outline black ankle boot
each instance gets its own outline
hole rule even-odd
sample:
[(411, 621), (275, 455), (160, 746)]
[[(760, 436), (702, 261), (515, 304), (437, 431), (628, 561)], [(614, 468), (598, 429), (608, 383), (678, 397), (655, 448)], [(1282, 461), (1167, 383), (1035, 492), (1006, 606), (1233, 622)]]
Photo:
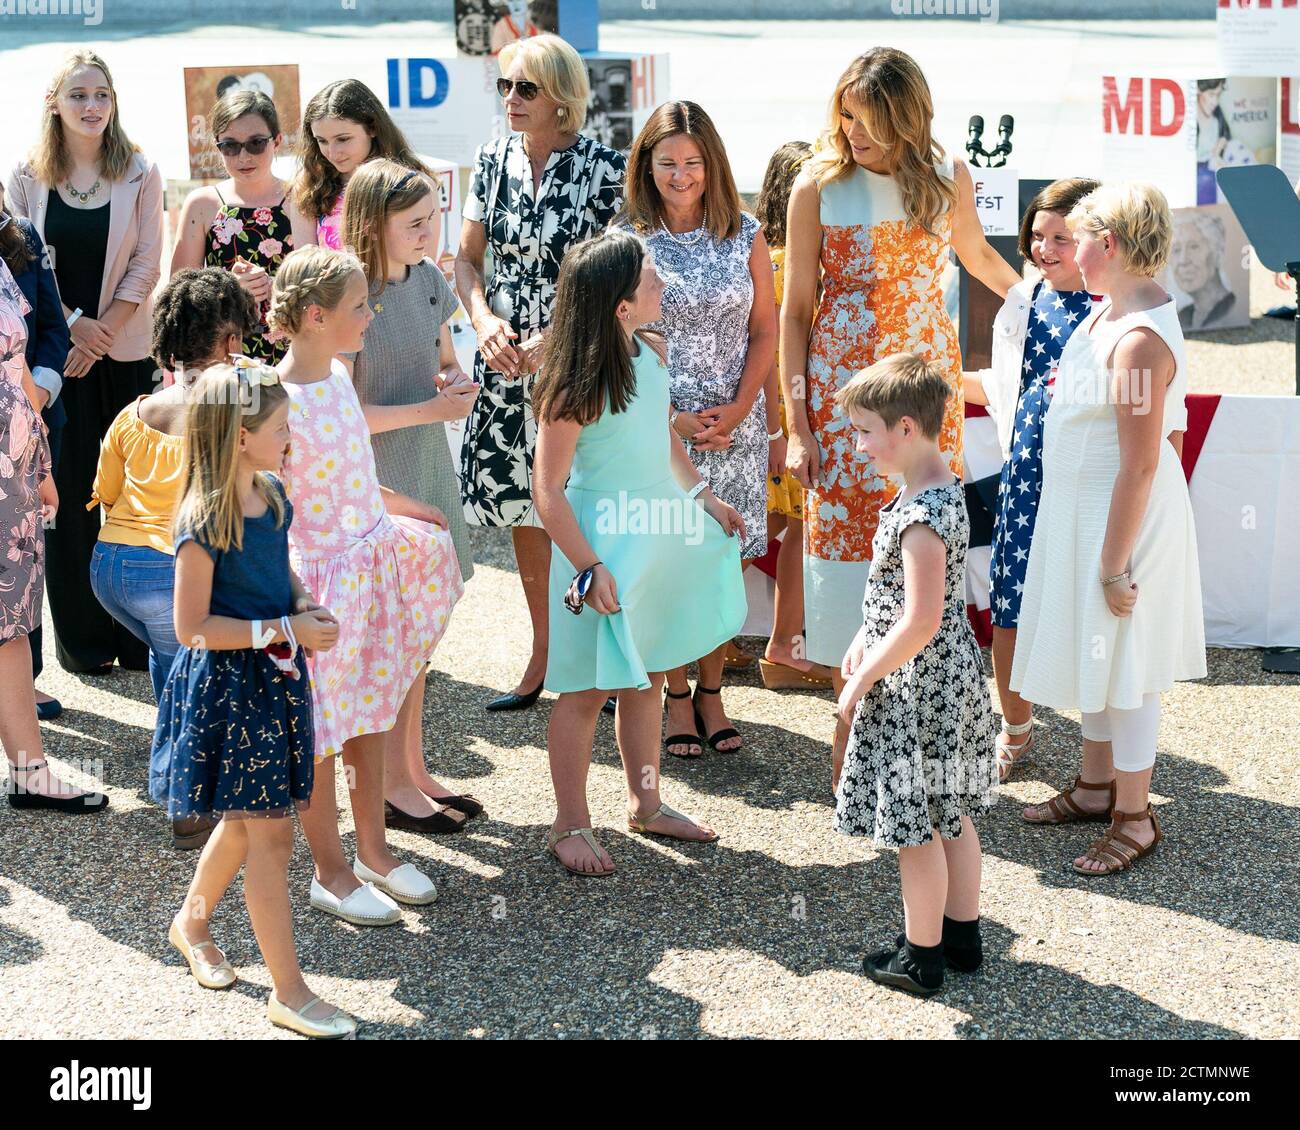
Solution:
[(920, 947), (904, 939), (901, 947), (870, 954), (863, 962), (863, 971), (873, 981), (920, 995), (927, 996), (939, 991), (943, 986), (944, 974), (944, 950), (942, 944), (930, 947)]
[(958, 921), (950, 918), (945, 915), (943, 919), (943, 941), (944, 955), (948, 965), (958, 971), (968, 973), (973, 972), (981, 965), (983, 957), (982, 942), (978, 918), (968, 921)]

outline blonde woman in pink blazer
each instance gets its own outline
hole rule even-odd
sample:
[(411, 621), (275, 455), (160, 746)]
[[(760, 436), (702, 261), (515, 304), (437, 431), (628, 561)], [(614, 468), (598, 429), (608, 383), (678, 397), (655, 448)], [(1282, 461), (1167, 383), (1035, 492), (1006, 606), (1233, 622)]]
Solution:
[(47, 583), (60, 663), (68, 671), (108, 675), (115, 661), (135, 670), (147, 670), (147, 649), (108, 615), (90, 590), (89, 565), (100, 527), (98, 508), (89, 509), (100, 440), (122, 407), (153, 390), (155, 366), (150, 358), (152, 293), (160, 278), (163, 237), (163, 186), (158, 168), (134, 147), (122, 129), (111, 76), (105, 62), (92, 51), (77, 51), (68, 56), (47, 87), (41, 135), (29, 158), (18, 165), (7, 180), (6, 195), (11, 211), (30, 220), (49, 249), (72, 342), (64, 370), (63, 398), (67, 415), (60, 461), (54, 472), (59, 494), (66, 502), (56, 526), (47, 531)]

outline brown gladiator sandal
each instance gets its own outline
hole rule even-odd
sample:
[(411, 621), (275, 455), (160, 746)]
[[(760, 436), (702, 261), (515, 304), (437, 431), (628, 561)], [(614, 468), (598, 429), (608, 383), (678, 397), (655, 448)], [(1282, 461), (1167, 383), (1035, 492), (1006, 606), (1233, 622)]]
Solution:
[[(1110, 822), (1115, 803), (1115, 782), (1093, 783), (1083, 781), (1081, 777), (1076, 777), (1072, 786), (1044, 803), (1033, 806), (1034, 810), (1048, 814), (1044, 819), (1031, 819), (1022, 816), (1026, 823), (1052, 825), (1075, 823), (1105, 823)], [(1105, 811), (1088, 812), (1076, 804), (1071, 795), (1074, 789), (1095, 790), (1104, 790), (1109, 792), (1109, 802)]]
[[(1103, 870), (1092, 870), (1073, 864), (1074, 870), (1081, 875), (1090, 876), (1109, 875), (1129, 868), (1138, 860), (1151, 853), (1163, 838), (1161, 827), (1152, 807), (1149, 803), (1145, 811), (1137, 813), (1114, 812), (1111, 824), (1104, 836), (1090, 846), (1082, 858), (1103, 864)], [(1150, 844), (1143, 846), (1119, 830), (1122, 825), (1129, 822), (1143, 821), (1150, 818), (1155, 836)]]

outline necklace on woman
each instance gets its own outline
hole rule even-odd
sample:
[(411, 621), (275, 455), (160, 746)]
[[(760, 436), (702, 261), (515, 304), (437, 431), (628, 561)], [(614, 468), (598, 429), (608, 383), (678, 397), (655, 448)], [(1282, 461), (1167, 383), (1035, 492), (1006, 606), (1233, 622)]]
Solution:
[(92, 197), (94, 197), (101, 186), (101, 179), (97, 178), (91, 188), (84, 193), (75, 188), (70, 178), (66, 183), (66, 188), (70, 195), (77, 198), (84, 204)]
[(687, 246), (694, 245), (703, 237), (707, 230), (707, 206), (703, 210), (702, 222), (692, 238), (686, 239), (681, 238), (667, 228), (666, 224), (662, 219), (660, 225), (665, 234), (674, 242), (680, 245)]

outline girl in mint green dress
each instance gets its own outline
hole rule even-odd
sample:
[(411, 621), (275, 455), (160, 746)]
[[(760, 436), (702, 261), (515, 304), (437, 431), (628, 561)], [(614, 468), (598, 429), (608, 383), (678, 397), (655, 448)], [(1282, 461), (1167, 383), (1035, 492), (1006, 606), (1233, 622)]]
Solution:
[(635, 332), (659, 318), (663, 285), (643, 240), (628, 231), (614, 229), (571, 248), (561, 265), (543, 371), (534, 389), (534, 412), (540, 426), (534, 472), (534, 503), (554, 544), (551, 562), (547, 689), (561, 695), (552, 712), (548, 744), (558, 810), (547, 848), (569, 871), (586, 876), (611, 875), (614, 863), (595, 840), (584, 791), (597, 718), (609, 694), (617, 693), (619, 742), (628, 782), (627, 828), (633, 832), (701, 842), (717, 840), (715, 831), (668, 807), (658, 795), (663, 672), (690, 663), (736, 635), (748, 610), (739, 564), (745, 524), (737, 511), (711, 493), (670, 426), (669, 381), (662, 339)]

